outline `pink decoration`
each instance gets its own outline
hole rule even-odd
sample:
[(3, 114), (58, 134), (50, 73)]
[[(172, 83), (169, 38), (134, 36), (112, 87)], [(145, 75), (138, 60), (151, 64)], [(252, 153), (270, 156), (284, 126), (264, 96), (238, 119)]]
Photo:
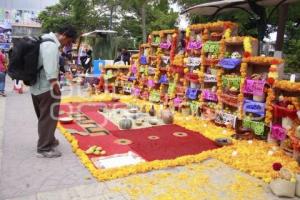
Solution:
[(282, 126), (278, 125), (272, 125), (271, 134), (272, 138), (278, 140), (282, 141), (283, 140), (286, 138), (286, 131)]
[(187, 50), (195, 49), (199, 49), (202, 48), (202, 43), (199, 41), (191, 41), (188, 43)]
[(182, 102), (183, 101), (182, 98), (178, 97), (174, 98), (174, 106), (176, 107), (180, 106), (180, 105)]
[(203, 93), (204, 99), (213, 101), (217, 102), (218, 100), (217, 95), (213, 92), (209, 90), (205, 89), (204, 91), (203, 89)]
[(247, 79), (245, 82), (244, 88), (243, 88), (245, 93), (246, 93), (252, 94), (258, 96), (262, 96), (264, 92), (264, 90), (265, 80), (257, 80)]
[(140, 89), (138, 88), (134, 88), (133, 91), (133, 96), (138, 96), (136, 97), (140, 96)]
[(134, 74), (138, 73), (137, 72), (137, 67), (135, 63), (131, 66), (131, 72)]
[(149, 88), (150, 86), (150, 88), (154, 87), (155, 84), (153, 80), (149, 79), (147, 84)]
[(169, 49), (171, 46), (171, 42), (167, 41), (168, 42), (164, 42), (160, 43), (160, 48), (163, 49)]

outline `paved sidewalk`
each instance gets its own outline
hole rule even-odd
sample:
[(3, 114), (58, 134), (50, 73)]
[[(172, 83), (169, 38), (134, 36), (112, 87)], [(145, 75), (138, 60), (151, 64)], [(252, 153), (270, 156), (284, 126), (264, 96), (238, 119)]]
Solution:
[[(0, 130), (0, 143), (0, 157), (2, 153), (0, 185), (0, 199), (11, 198), (21, 196), (25, 196), (39, 192), (54, 190), (76, 186), (83, 184), (90, 184), (96, 182), (82, 165), (72, 152), (69, 144), (58, 131), (56, 135), (60, 142), (59, 149), (63, 153), (63, 157), (52, 159), (44, 159), (36, 158), (37, 126), (37, 121), (29, 92), (22, 94), (17, 94), (12, 91), (12, 81), (7, 80), (7, 88), (6, 86), (7, 98), (1, 98), (0, 112), (5, 117), (1, 121), (4, 125)], [(4, 134), (1, 133), (3, 129)]]
[[(193, 173), (192, 166), (179, 167), (139, 174), (120, 179), (104, 182), (97, 182), (83, 166), (72, 152), (69, 143), (65, 140), (61, 134), (57, 132), (56, 135), (60, 142), (59, 149), (63, 152), (63, 157), (52, 159), (43, 159), (35, 157), (37, 135), (36, 128), (37, 120), (33, 108), (30, 95), (28, 92), (24, 94), (15, 94), (12, 90), (12, 82), (8, 79), (7, 84), (7, 98), (0, 98), (0, 200), (106, 200), (110, 199), (118, 200), (141, 199), (153, 199), (158, 192), (167, 193), (171, 190), (172, 185), (179, 184), (178, 190), (184, 189), (189, 179), (180, 179), (180, 173)], [(208, 177), (213, 184), (205, 184), (199, 177), (199, 183), (194, 181), (193, 184), (206, 191), (210, 191), (213, 187), (212, 195), (218, 194), (221, 199), (232, 199), (223, 195), (226, 190), (225, 185), (235, 181), (234, 177), (239, 176), (254, 183), (258, 183), (259, 187), (251, 188), (244, 193), (250, 193), (257, 190), (262, 191), (255, 199), (279, 200), (279, 198), (274, 197), (263, 182), (231, 168), (221, 162), (214, 160), (209, 160), (202, 163), (196, 164), (194, 166), (204, 167), (202, 172), (204, 177)], [(168, 174), (166, 181), (153, 184), (156, 174)], [(210, 169), (211, 162), (216, 162), (218, 167)], [(191, 188), (187, 188), (185, 192), (191, 192)], [(149, 191), (147, 195), (142, 193), (145, 190)], [(144, 189), (142, 185), (148, 186)], [(118, 191), (115, 187), (119, 187)], [(176, 194), (176, 187), (174, 191)]]

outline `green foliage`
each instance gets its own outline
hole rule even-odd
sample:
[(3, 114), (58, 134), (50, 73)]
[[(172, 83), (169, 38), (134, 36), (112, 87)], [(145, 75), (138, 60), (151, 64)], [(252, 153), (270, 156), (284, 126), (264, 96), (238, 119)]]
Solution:
[(291, 39), (285, 43), (284, 51), (285, 55), (285, 63), (286, 61), (285, 71), (289, 73), (296, 73), (294, 72), (300, 73), (300, 40), (298, 39)]

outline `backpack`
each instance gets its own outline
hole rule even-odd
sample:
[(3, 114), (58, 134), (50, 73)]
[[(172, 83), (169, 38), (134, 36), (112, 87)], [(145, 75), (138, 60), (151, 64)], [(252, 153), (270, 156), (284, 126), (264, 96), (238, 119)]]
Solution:
[(10, 51), (9, 55), (8, 74), (12, 79), (21, 80), (23, 81), (25, 85), (30, 86), (34, 85), (36, 83), (38, 74), (43, 67), (44, 66), (38, 67), (40, 44), (47, 41), (54, 42), (54, 40), (47, 38), (48, 39), (43, 39), (40, 37), (24, 37), (17, 41), (14, 45), (14, 46)]

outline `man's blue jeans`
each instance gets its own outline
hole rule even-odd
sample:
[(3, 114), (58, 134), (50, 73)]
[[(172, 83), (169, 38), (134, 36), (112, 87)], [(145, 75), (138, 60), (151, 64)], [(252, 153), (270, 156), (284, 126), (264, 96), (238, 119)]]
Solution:
[(6, 73), (4, 72), (0, 72), (0, 92), (3, 92), (4, 94), (5, 86), (5, 81)]

